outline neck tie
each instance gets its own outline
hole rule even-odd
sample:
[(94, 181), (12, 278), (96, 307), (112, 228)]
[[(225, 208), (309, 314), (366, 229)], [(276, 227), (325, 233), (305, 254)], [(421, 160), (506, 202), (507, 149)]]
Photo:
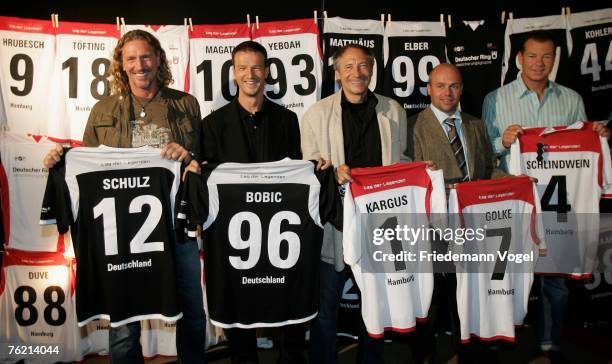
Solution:
[(448, 138), (459, 168), (461, 172), (461, 176), (460, 181), (465, 181), (469, 180), (469, 175), (465, 158), (465, 154), (463, 148), (461, 140), (458, 135), (455, 125), (455, 118), (450, 118), (445, 119), (444, 123), (448, 128)]

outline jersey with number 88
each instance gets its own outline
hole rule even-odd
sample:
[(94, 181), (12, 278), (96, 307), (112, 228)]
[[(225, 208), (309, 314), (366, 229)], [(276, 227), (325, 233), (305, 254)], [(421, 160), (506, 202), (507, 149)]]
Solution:
[(8, 250), (4, 257), (2, 279), (0, 283), (0, 320), (4, 328), (0, 331), (0, 342), (7, 343), (35, 345), (56, 345), (60, 348), (59, 355), (54, 355), (53, 359), (59, 361), (72, 361), (81, 359), (74, 299), (74, 267), (70, 258), (66, 258), (60, 253), (43, 253)]

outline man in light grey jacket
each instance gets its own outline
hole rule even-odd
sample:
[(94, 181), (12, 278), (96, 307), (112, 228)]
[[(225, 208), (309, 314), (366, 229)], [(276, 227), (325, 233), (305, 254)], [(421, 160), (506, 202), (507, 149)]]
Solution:
[[(407, 141), (407, 123), (405, 111), (397, 102), (387, 97), (373, 93), (368, 89), (373, 71), (374, 58), (369, 49), (355, 44), (349, 44), (339, 49), (333, 56), (336, 78), (341, 86), (341, 90), (311, 106), (304, 115), (301, 125), (301, 143), (303, 158), (317, 160), (324, 162), (323, 168), (333, 164), (340, 185), (351, 180), (350, 168), (386, 165), (409, 160), (404, 154)], [(350, 273), (343, 261), (342, 234), (327, 223), (325, 227), (321, 256), (321, 292), (319, 313), (311, 328), (310, 347), (310, 359), (312, 363), (336, 363), (336, 340), (338, 308), (344, 282)], [(358, 353), (358, 362), (373, 363), (382, 362), (382, 341), (367, 338), (364, 325), (361, 323), (364, 335), (360, 335), (360, 343)]]

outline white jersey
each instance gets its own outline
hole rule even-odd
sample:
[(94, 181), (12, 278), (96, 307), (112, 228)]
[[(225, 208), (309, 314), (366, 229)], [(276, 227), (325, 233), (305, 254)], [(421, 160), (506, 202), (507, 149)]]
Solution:
[(504, 59), (502, 69), (502, 84), (506, 84), (515, 80), (521, 72), (521, 66), (518, 61), (518, 54), (521, 50), (527, 34), (531, 31), (538, 30), (545, 30), (549, 32), (554, 39), (556, 44), (554, 65), (551, 72), (548, 77), (550, 81), (556, 81), (562, 84), (567, 84), (572, 79), (568, 77), (568, 58), (566, 30), (567, 24), (567, 20), (565, 16), (561, 15), (552, 15), (532, 18), (508, 19), (505, 34)]
[[(56, 354), (35, 355), (25, 359), (26, 363), (70, 362), (81, 359), (81, 352), (79, 343), (74, 300), (74, 275), (72, 259), (66, 258), (60, 253), (38, 253), (7, 250), (4, 255), (2, 267), (3, 272), (0, 281), (0, 321), (2, 325), (0, 332), (0, 342), (18, 345), (37, 345), (52, 349), (56, 347)], [(0, 363), (11, 363), (17, 361), (9, 357), (0, 359)]]
[(335, 52), (340, 48), (348, 44), (358, 44), (367, 48), (373, 53), (375, 62), (369, 86), (370, 90), (376, 93), (382, 94), (383, 48), (383, 22), (379, 20), (369, 20), (347, 19), (339, 17), (332, 17), (324, 19), (323, 34), (323, 50), (324, 58), (323, 75), (322, 98), (339, 91), (340, 87), (339, 83), (335, 79), (335, 72), (332, 58)]
[(110, 322), (107, 320), (94, 320), (87, 323), (88, 324), (80, 328), (81, 346), (82, 356), (105, 356), (109, 355), (109, 332)]
[(237, 88), (234, 81), (231, 53), (235, 46), (250, 39), (250, 30), (246, 24), (229, 24), (225, 25), (195, 25), (190, 33), (190, 47), (189, 92), (196, 97), (200, 105), (201, 112), (204, 117), (231, 101), (237, 93)]
[(81, 142), (87, 121), (91, 110), (95, 103), (110, 94), (110, 67), (114, 49), (120, 35), (116, 25), (110, 24), (77, 23), (61, 21), (56, 31), (56, 56), (54, 68), (53, 91), (50, 95), (52, 102), (50, 107), (49, 120), (47, 135), (73, 142)]
[(429, 106), (430, 101), (427, 89), (430, 71), (441, 63), (445, 63), (447, 59), (445, 48), (445, 27), (439, 22), (389, 22), (385, 28), (384, 55), (384, 95), (395, 99), (406, 109), (408, 116), (415, 114)]
[(189, 58), (189, 42), (188, 27), (183, 25), (126, 25), (122, 28), (124, 34), (129, 31), (138, 29), (146, 31), (154, 35), (160, 41), (161, 45), (165, 52), (172, 76), (174, 82), (168, 86), (181, 91), (186, 90)]
[[(545, 248), (538, 196), (533, 183), (528, 177), (511, 177), (507, 178), (460, 183), (449, 194), (449, 212), (452, 220), (458, 223), (455, 227), (466, 229), (480, 229), (481, 239), (466, 242), (462, 245), (452, 244), (453, 253), (476, 254), (485, 254), (495, 257), (494, 261), (484, 259), (474, 263), (473, 269), (460, 263), (457, 264), (457, 308), (460, 321), (461, 341), (465, 343), (473, 337), (486, 341), (499, 340), (514, 342), (514, 325), (521, 325), (526, 314), (530, 289), (533, 281), (534, 261)], [(519, 263), (508, 258), (509, 254), (526, 258)]]
[(296, 113), (300, 121), (303, 114), (309, 107), (320, 99), (321, 92), (322, 66), (322, 53), (320, 48), (318, 27), (312, 18), (308, 19), (259, 23), (259, 27), (253, 24), (252, 33), (253, 40), (263, 45), (267, 51), (270, 68), (270, 74), (267, 80), (265, 95), (271, 100), (283, 106)]
[(536, 272), (545, 273), (591, 273), (594, 267), (599, 237), (599, 201), (604, 189), (612, 184), (612, 169), (610, 163), (610, 152), (606, 140), (592, 131), (592, 122), (578, 122), (566, 127), (534, 128), (526, 128), (523, 133), (511, 147), (510, 170), (511, 174), (524, 174), (538, 179), (537, 188), (541, 201), (548, 253), (538, 261)]
[[(343, 244), (345, 262), (350, 265), (361, 292), (362, 315), (368, 334), (372, 337), (383, 337), (385, 330), (400, 332), (414, 331), (417, 321), (426, 320), (431, 301), (433, 289), (433, 276), (431, 262), (417, 260), (413, 262), (405, 261), (396, 261), (387, 267), (380, 260), (383, 254), (393, 254), (407, 250), (408, 242), (397, 239), (381, 242), (381, 246), (370, 237), (375, 236), (374, 230), (394, 229), (398, 226), (407, 226), (413, 229), (425, 229), (429, 224), (429, 215), (446, 213), (446, 202), (442, 170), (430, 171), (423, 162), (370, 168), (354, 168), (351, 173), (353, 180), (346, 189), (344, 203)], [(429, 240), (417, 243), (418, 249), (429, 244)]]
[(4, 103), (4, 110), (7, 124), (11, 131), (38, 134), (44, 134), (47, 125), (50, 99), (49, 98), (53, 66), (55, 54), (55, 38), (53, 29), (50, 21), (7, 17), (0, 17), (0, 89)]
[(38, 226), (40, 214), (37, 212), (42, 202), (48, 171), (42, 164), (43, 158), (56, 144), (44, 138), (37, 138), (23, 134), (8, 132), (0, 133), (0, 187), (3, 193), (0, 199), (2, 203), (3, 221), (5, 235), (4, 240), (8, 248), (30, 251), (56, 251), (63, 252), (66, 247), (63, 235), (58, 234), (57, 229), (51, 226)]

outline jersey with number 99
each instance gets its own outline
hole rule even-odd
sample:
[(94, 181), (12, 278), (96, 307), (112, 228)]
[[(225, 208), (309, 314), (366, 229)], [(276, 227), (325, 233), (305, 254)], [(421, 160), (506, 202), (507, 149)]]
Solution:
[(77, 315), (80, 327), (92, 320), (100, 318), (109, 319), (112, 328), (130, 322), (153, 318), (171, 321), (180, 318), (175, 291), (173, 211), (180, 175), (180, 163), (161, 158), (159, 149), (148, 147), (122, 149), (101, 146), (96, 148), (76, 148), (67, 152), (64, 160), (50, 170), (41, 213), (41, 223), (56, 223), (60, 232), (65, 232), (70, 226), (78, 265), (76, 286), (77, 298)]

